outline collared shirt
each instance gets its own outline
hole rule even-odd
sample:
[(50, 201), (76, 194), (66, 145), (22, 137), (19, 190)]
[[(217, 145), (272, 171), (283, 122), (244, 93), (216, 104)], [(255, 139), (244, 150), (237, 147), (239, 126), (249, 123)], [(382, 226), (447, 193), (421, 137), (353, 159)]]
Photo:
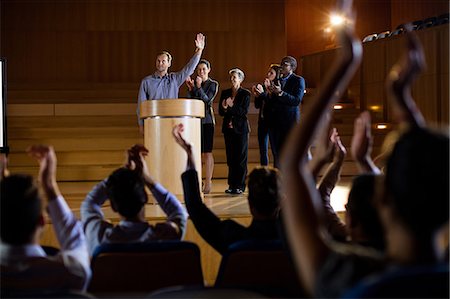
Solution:
[[(91, 255), (97, 246), (104, 243), (125, 243), (148, 242), (163, 239), (182, 239), (186, 230), (187, 220), (187, 212), (175, 196), (169, 192), (160, 184), (155, 184), (151, 191), (158, 204), (168, 217), (166, 222), (152, 225), (146, 222), (134, 222), (122, 220), (118, 225), (114, 225), (104, 219), (104, 215), (101, 209), (102, 206), (107, 199), (106, 188), (106, 179), (94, 187), (86, 197), (81, 206), (80, 212), (82, 221), (88, 242)], [(175, 222), (179, 224), (181, 235), (175, 234), (172, 226), (169, 222)]]
[(162, 77), (159, 76), (155, 73), (144, 78), (141, 82), (138, 98), (137, 113), (138, 121), (139, 125), (143, 125), (143, 119), (140, 119), (140, 106), (143, 101), (148, 100), (173, 99), (178, 98), (179, 90), (180, 87), (185, 81), (194, 71), (200, 59), (200, 55), (196, 53), (194, 55), (181, 71), (169, 73)]
[(22, 246), (12, 246), (4, 243), (0, 244), (1, 277), (2, 287), (9, 290), (23, 291), (27, 290), (39, 292), (43, 290), (50, 291), (77, 289), (85, 290), (91, 275), (90, 262), (86, 241), (81, 224), (75, 217), (62, 196), (60, 196), (56, 199), (48, 203), (48, 212), (54, 227), (55, 232), (60, 243), (61, 251), (55, 256), (47, 256), (40, 246), (31, 244)]
[(290, 77), (292, 74), (291, 72), (288, 76), (280, 78), (281, 88), (283, 89), (287, 81)]

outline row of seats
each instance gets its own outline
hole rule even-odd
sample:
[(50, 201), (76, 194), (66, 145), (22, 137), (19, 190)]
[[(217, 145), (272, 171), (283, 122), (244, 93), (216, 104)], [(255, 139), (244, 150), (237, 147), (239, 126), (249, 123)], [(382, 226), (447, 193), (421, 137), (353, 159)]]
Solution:
[[(100, 297), (111, 297), (148, 294), (166, 288), (180, 286), (199, 289), (204, 287), (199, 247), (195, 243), (184, 241), (156, 241), (149, 243), (103, 244), (96, 248), (91, 261), (92, 277), (88, 290), (89, 294)], [(214, 288), (243, 290), (269, 297), (303, 297), (304, 293), (301, 288), (293, 265), (280, 240), (267, 241), (242, 241), (232, 244), (222, 258)], [(55, 254), (55, 249), (44, 247), (49, 254)]]
[(424, 19), (425, 20), (417, 20), (410, 23), (406, 23), (398, 25), (395, 30), (391, 31), (387, 30), (377, 34), (377, 33), (370, 34), (363, 38), (362, 42), (368, 42), (385, 38), (401, 34), (405, 32), (408, 26), (413, 30), (420, 30), (431, 27), (449, 23), (449, 12), (444, 14)]

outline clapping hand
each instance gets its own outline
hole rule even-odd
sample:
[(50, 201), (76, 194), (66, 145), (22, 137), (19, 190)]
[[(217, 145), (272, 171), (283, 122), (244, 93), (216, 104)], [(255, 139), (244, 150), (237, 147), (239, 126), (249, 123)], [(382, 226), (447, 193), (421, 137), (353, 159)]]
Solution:
[(261, 84), (257, 84), (256, 86), (252, 86), (252, 93), (256, 96), (260, 96), (264, 91), (264, 90)]
[(9, 172), (7, 168), (7, 157), (5, 153), (0, 153), (0, 181), (4, 178), (8, 176), (9, 174)]
[(195, 79), (195, 84), (197, 88), (200, 88), (201, 87), (202, 79), (200, 76), (197, 76)]
[(351, 142), (351, 153), (354, 160), (356, 161), (361, 172), (368, 172), (378, 174), (381, 172), (375, 165), (372, 160), (371, 155), (372, 150), (373, 140), (371, 132), (371, 120), (369, 111), (364, 111), (355, 119), (353, 136)]
[(131, 148), (127, 150), (127, 161), (125, 167), (130, 168), (128, 169), (139, 171), (137, 172), (142, 172), (144, 167), (146, 166), (145, 160), (145, 156), (147, 156), (149, 151), (145, 147), (144, 145), (140, 144), (136, 144), (131, 147)]
[(185, 81), (185, 82), (187, 86), (189, 91), (192, 91), (194, 87), (194, 82), (191, 77), (188, 77)]
[(270, 90), (273, 94), (278, 95), (280, 95), (282, 92), (281, 84), (280, 83), (276, 84), (275, 83), (270, 85)]
[(234, 105), (234, 99), (230, 97), (226, 99), (226, 103), (227, 107), (233, 107)]
[(57, 162), (56, 155), (52, 146), (42, 145), (33, 145), (27, 149), (28, 154), (39, 161), (40, 166), (39, 173), (39, 178), (38, 180), (47, 196), (48, 200), (56, 199), (56, 197), (60, 195), (60, 192), (56, 180), (56, 168)]

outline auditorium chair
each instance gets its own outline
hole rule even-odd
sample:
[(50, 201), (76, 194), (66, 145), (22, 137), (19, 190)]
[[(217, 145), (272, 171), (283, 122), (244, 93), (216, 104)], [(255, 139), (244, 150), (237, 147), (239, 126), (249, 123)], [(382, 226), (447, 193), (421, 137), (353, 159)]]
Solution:
[(372, 41), (377, 39), (377, 34), (371, 34), (367, 35), (366, 37), (364, 37), (362, 41), (363, 43)]
[(146, 298), (159, 299), (192, 298), (200, 298), (205, 299), (209, 298), (220, 299), (228, 299), (233, 298), (237, 299), (246, 298), (257, 298), (259, 299), (264, 298), (268, 298), (258, 293), (240, 289), (223, 288), (209, 287), (201, 287), (179, 286), (170, 287), (157, 290), (148, 295)]
[(382, 39), (388, 37), (389, 37), (391, 32), (388, 30), (389, 31), (385, 31), (378, 34), (376, 38), (378, 41), (378, 39)]
[(215, 283), (215, 287), (223, 288), (225, 287), (239, 289), (243, 289), (259, 293), (268, 297), (305, 297), (301, 287), (292, 262), (287, 252), (283, 247), (281, 241), (276, 240), (270, 241), (253, 240), (251, 241), (242, 241), (232, 244), (222, 258), (217, 278)]
[(203, 276), (201, 266), (200, 251), (197, 245), (191, 242), (179, 241), (156, 241), (148, 243), (104, 244), (97, 247), (94, 252), (91, 262), (92, 274), (92, 280), (87, 290), (96, 296), (126, 294), (145, 294), (160, 288), (178, 285), (195, 285), (203, 286)]

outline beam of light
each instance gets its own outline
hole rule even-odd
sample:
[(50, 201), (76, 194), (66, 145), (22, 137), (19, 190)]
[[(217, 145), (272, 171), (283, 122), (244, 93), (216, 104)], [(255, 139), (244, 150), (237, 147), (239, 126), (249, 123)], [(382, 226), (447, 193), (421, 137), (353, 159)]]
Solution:
[(333, 27), (339, 26), (343, 24), (345, 20), (342, 16), (336, 14), (332, 14), (330, 17), (330, 22), (332, 26), (335, 26)]

